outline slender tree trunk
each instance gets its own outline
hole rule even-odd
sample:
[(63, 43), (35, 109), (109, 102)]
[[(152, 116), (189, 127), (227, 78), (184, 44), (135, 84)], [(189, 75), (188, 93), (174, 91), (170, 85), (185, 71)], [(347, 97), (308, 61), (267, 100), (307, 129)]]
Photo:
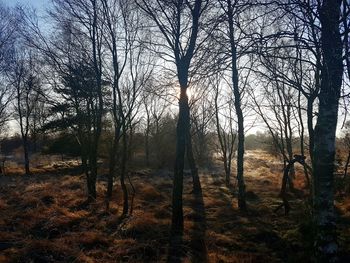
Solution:
[(89, 166), (90, 170), (88, 182), (89, 182), (89, 184), (88, 191), (89, 189), (88, 197), (89, 201), (95, 201), (97, 196), (96, 191), (97, 170), (97, 150), (96, 152), (93, 148), (91, 153), (90, 151), (89, 162)]
[(313, 170), (314, 190), (313, 215), (317, 233), (315, 243), (315, 249), (317, 262), (335, 262), (338, 248), (336, 237), (336, 228), (334, 208), (334, 170), (335, 148), (335, 137), (338, 113), (338, 106), (342, 82), (343, 69), (342, 56), (342, 45), (339, 27), (339, 18), (341, 1), (324, 0), (320, 9), (321, 33), (321, 44), (323, 56), (323, 63), (321, 73), (322, 78), (319, 99), (319, 112), (315, 129), (315, 137), (313, 153)]
[[(292, 164), (289, 169), (288, 177), (288, 181), (289, 189), (292, 191), (294, 191), (294, 181), (293, 183), (295, 176), (295, 171), (294, 164)], [(289, 161), (293, 159), (293, 151), (291, 137), (290, 139), (291, 134), (287, 137), (286, 138), (286, 147), (288, 155), (288, 157)]]
[[(109, 169), (107, 186), (106, 199), (106, 209), (108, 212), (109, 208), (109, 204), (112, 197), (113, 187), (113, 179), (115, 172), (115, 153), (111, 153), (110, 156), (110, 160)], [(115, 142), (113, 142), (113, 145), (111, 151), (112, 152), (116, 151), (115, 150), (115, 145), (114, 147)]]
[(230, 165), (228, 161), (226, 156), (224, 156), (224, 161), (225, 177), (225, 183), (227, 187), (230, 187), (231, 171), (230, 167), (229, 167)]
[(289, 215), (288, 214), (291, 208), (287, 199), (287, 182), (289, 179), (289, 174), (291, 167), (293, 167), (295, 162), (297, 162), (304, 166), (305, 164), (305, 156), (301, 155), (295, 155), (293, 156), (295, 157), (288, 161), (288, 164), (285, 163), (284, 171), (283, 173), (281, 189), (280, 193), (280, 197), (281, 197), (283, 202), (281, 206), (278, 206), (275, 210), (276, 213), (280, 208), (284, 206), (285, 211), (285, 215)]
[(92, 201), (96, 200), (96, 189), (97, 171), (98, 147), (102, 129), (103, 102), (102, 85), (101, 57), (101, 46), (99, 42), (99, 35), (98, 16), (97, 12), (98, 8), (96, 0), (92, 0), (92, 7), (93, 11), (92, 20), (92, 32), (91, 39), (94, 71), (95, 75), (96, 82), (97, 104), (95, 107), (91, 107), (95, 112), (96, 116), (94, 116), (94, 126), (90, 151), (89, 154), (89, 166), (90, 170), (89, 179), (90, 184), (89, 191), (89, 195), (88, 200)]
[(346, 160), (344, 172), (343, 179), (344, 181), (346, 179), (348, 168), (350, 161), (350, 150), (348, 153), (347, 160)]
[(198, 174), (198, 169), (196, 166), (196, 165), (193, 153), (192, 144), (190, 136), (190, 132), (188, 133), (187, 146), (187, 156), (190, 168), (193, 181), (193, 189), (194, 193), (198, 193), (201, 189), (200, 182)]
[[(290, 169), (293, 165), (294, 167), (294, 160), (291, 160), (285, 167), (282, 179), (282, 183), (281, 187), (280, 196), (282, 198), (283, 204), (285, 211), (285, 215), (288, 215), (290, 208), (289, 202), (288, 202), (286, 193), (287, 187), (287, 183), (290, 177), (289, 178)], [(276, 212), (279, 208), (279, 207), (274, 211)]]
[(238, 196), (238, 205), (241, 210), (246, 210), (245, 190), (244, 175), (244, 135), (243, 118), (242, 114), (241, 118), (237, 118), (242, 120), (238, 122), (238, 138), (237, 159), (237, 168), (238, 190), (239, 191)]
[(232, 156), (230, 153), (229, 156), (227, 163), (227, 187), (229, 188), (233, 188), (233, 186), (231, 182), (231, 172), (232, 160)]
[(38, 149), (37, 140), (37, 131), (35, 127), (34, 127), (32, 136), (31, 136), (33, 144), (33, 152), (34, 152), (36, 153)]
[(225, 183), (227, 187), (230, 187), (231, 167), (231, 160), (228, 159), (232, 156), (227, 152), (230, 151), (228, 144), (226, 141), (224, 131), (221, 131), (219, 116), (219, 111), (218, 100), (219, 92), (218, 87), (216, 87), (215, 102), (215, 117), (217, 134), (222, 154), (224, 167), (225, 173)]
[(244, 119), (242, 110), (241, 105), (241, 96), (239, 86), (238, 74), (237, 65), (237, 59), (236, 42), (235, 44), (233, 13), (231, 0), (227, 0), (227, 12), (229, 27), (229, 35), (231, 47), (232, 84), (233, 84), (234, 104), (235, 108), (237, 117), (238, 129), (238, 137), (237, 160), (237, 169), (238, 191), (238, 205), (241, 210), (246, 210), (245, 188), (244, 175)]
[(184, 226), (183, 213), (183, 202), (182, 198), (183, 194), (183, 178), (184, 162), (186, 147), (186, 139), (189, 133), (189, 127), (190, 119), (189, 110), (188, 97), (186, 93), (187, 87), (181, 88), (179, 103), (179, 117), (177, 125), (176, 152), (176, 158), (174, 170), (173, 188), (172, 201), (172, 224), (171, 229), (172, 235), (182, 235)]
[(314, 136), (313, 117), (313, 107), (314, 99), (310, 97), (308, 97), (307, 100), (307, 125), (309, 137), (309, 151), (310, 159), (312, 162), (313, 158), (314, 140)]
[(148, 166), (150, 165), (150, 161), (149, 154), (150, 156), (149, 146), (150, 124), (150, 117), (148, 111), (149, 110), (145, 110), (147, 111), (147, 118), (145, 138), (145, 153), (146, 165)]
[(24, 155), (25, 169), (25, 173), (26, 175), (30, 175), (30, 169), (29, 154), (28, 145), (28, 141), (26, 136), (24, 136), (23, 139), (23, 145)]
[(123, 128), (122, 143), (123, 147), (122, 151), (121, 168), (120, 181), (123, 194), (123, 208), (122, 215), (125, 216), (128, 214), (129, 207), (128, 198), (128, 191), (125, 182), (126, 170), (127, 154), (128, 156), (127, 147), (127, 139), (125, 119), (123, 117)]
[[(301, 90), (299, 90), (298, 95), (298, 112), (300, 131), (300, 151), (302, 156), (305, 156), (304, 137), (305, 130), (302, 116), (301, 97)], [(306, 186), (310, 191), (311, 187), (309, 173), (307, 169), (306, 164), (303, 165), (304, 174), (306, 178)], [(311, 195), (311, 192), (310, 193)]]
[(134, 137), (133, 127), (130, 119), (130, 124), (127, 126), (129, 126), (127, 130), (129, 130), (129, 133), (127, 139), (127, 161), (131, 163), (133, 160), (133, 142), (133, 135)]
[(79, 141), (81, 142), (81, 158), (82, 164), (81, 169), (82, 167), (82, 172), (85, 174), (86, 178), (86, 182), (88, 193), (88, 202), (90, 201), (89, 197), (90, 189), (89, 170), (88, 163), (87, 149), (85, 148), (86, 146), (84, 142), (83, 144), (82, 136), (78, 136), (80, 137)]
[(113, 184), (115, 173), (115, 169), (117, 160), (117, 156), (119, 137), (119, 128), (115, 127), (113, 142), (110, 154), (110, 159), (109, 170), (107, 187), (106, 198), (106, 209), (108, 212), (109, 208), (109, 204), (112, 197), (113, 189)]
[[(28, 140), (29, 123), (29, 119), (28, 112), (25, 112), (25, 116), (22, 115), (24, 115), (22, 109), (21, 100), (21, 96), (20, 83), (18, 83), (17, 90), (17, 103), (19, 118), (20, 128), (22, 140), (23, 149), (24, 153), (24, 159), (25, 173), (26, 175), (30, 175), (29, 159), (28, 146)], [(23, 121), (23, 117), (25, 117), (25, 124)], [(28, 111), (28, 106), (27, 109)]]

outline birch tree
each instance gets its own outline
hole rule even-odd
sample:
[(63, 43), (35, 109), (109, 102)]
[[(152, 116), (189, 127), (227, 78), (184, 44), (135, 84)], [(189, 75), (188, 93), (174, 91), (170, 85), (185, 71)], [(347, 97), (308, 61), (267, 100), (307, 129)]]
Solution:
[(319, 7), (321, 26), (321, 47), (323, 56), (321, 72), (321, 84), (320, 88), (318, 116), (315, 131), (315, 144), (313, 150), (313, 178), (314, 192), (313, 213), (315, 224), (317, 231), (315, 246), (318, 262), (335, 262), (338, 248), (336, 241), (334, 202), (334, 171), (335, 143), (339, 101), (341, 91), (343, 72), (342, 41), (339, 26), (341, 1), (324, 0)]

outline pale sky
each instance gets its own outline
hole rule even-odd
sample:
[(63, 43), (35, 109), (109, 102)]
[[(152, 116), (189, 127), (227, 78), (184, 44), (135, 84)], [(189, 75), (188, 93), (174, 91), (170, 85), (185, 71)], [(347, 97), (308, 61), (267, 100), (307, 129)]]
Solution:
[[(16, 5), (17, 4), (21, 5), (25, 7), (33, 7), (37, 10), (39, 15), (43, 15), (46, 9), (50, 7), (51, 3), (52, 0), (0, 0), (0, 2), (4, 3), (6, 5), (11, 6), (11, 7)], [(254, 133), (257, 131), (261, 131), (266, 129), (264, 124), (261, 123), (261, 121), (257, 121), (254, 126), (255, 127), (246, 127), (246, 129), (250, 128), (248, 132), (246, 133)], [(341, 111), (339, 113), (337, 129), (337, 136), (342, 136), (342, 131), (340, 130), (344, 117), (344, 116)], [(11, 128), (15, 128), (14, 127), (12, 127), (18, 125), (14, 123), (11, 123)], [(316, 123), (316, 119), (315, 118), (314, 123)]]
[(0, 0), (1, 1), (6, 4), (10, 6), (14, 6), (17, 4), (23, 5), (26, 6), (32, 6), (39, 11), (43, 11), (51, 4), (51, 0)]

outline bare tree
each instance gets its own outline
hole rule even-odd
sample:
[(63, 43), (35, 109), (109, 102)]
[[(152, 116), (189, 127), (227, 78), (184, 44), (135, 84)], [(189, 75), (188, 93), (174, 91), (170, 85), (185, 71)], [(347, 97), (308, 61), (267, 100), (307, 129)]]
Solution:
[(145, 58), (145, 49), (142, 42), (143, 35), (141, 35), (139, 28), (140, 20), (138, 10), (134, 8), (134, 2), (128, 1), (102, 0), (102, 18), (106, 24), (104, 39), (104, 43), (111, 57), (111, 61), (105, 61), (106, 67), (109, 73), (109, 77), (111, 84), (111, 111), (113, 119), (114, 135), (113, 143), (110, 152), (110, 162), (108, 184), (106, 198), (107, 209), (112, 193), (113, 179), (118, 158), (117, 153), (120, 140), (122, 145), (120, 160), (120, 180), (123, 193), (124, 204), (123, 205), (123, 215), (127, 215), (129, 207), (128, 202), (128, 194), (125, 179), (127, 172), (127, 163), (130, 158), (135, 113), (140, 104), (138, 98), (142, 88), (146, 83), (152, 71), (150, 60)]
[[(264, 79), (264, 87), (261, 101), (256, 101), (256, 95), (252, 91), (251, 93), (255, 111), (262, 119), (267, 126), (275, 144), (284, 162), (284, 168), (294, 157), (293, 143), (297, 128), (301, 124), (297, 110), (299, 106), (300, 100), (299, 93), (295, 90), (293, 86), (280, 79), (278, 72), (281, 71), (287, 75), (291, 73), (290, 65), (284, 59), (280, 59), (276, 51), (276, 57), (261, 58), (260, 68), (258, 73), (260, 81)], [(290, 174), (288, 178), (289, 185), (292, 191), (294, 188), (293, 184), (294, 170), (293, 164), (290, 168)]]
[[(93, 106), (94, 114), (89, 116), (93, 119), (92, 125), (88, 128), (91, 133), (87, 155), (88, 162), (86, 176), (87, 176), (88, 198), (88, 202), (92, 201), (96, 199), (97, 162), (99, 141), (102, 131), (102, 119), (104, 112), (103, 79), (102, 78), (102, 56), (103, 24), (101, 20), (101, 5), (100, 1), (94, 0), (87, 1), (57, 0), (53, 0), (54, 9), (51, 13), (51, 17), (63, 28), (67, 26), (68, 31), (74, 30), (74, 34), (71, 33), (66, 35), (71, 44), (73, 39), (84, 48), (83, 52), (84, 58), (91, 66), (93, 70), (93, 80), (94, 94), (97, 99), (94, 104), (89, 105)], [(46, 40), (41, 38), (43, 41), (42, 46), (37, 46), (57, 64), (59, 69), (62, 65), (56, 50), (51, 49)], [(34, 32), (40, 37), (42, 36), (38, 29), (34, 27)], [(60, 52), (63, 49), (55, 45), (54, 48), (58, 47)]]
[(209, 1), (204, 0), (186, 1), (179, 0), (175, 1), (152, 1), (138, 0), (138, 5), (153, 22), (159, 30), (161, 39), (158, 45), (163, 49), (158, 52), (169, 61), (175, 64), (176, 70), (176, 74), (180, 86), (179, 107), (179, 116), (177, 128), (176, 156), (173, 185), (172, 208), (172, 222), (171, 231), (174, 237), (182, 235), (183, 229), (183, 207), (182, 203), (183, 183), (183, 172), (186, 152), (194, 179), (195, 185), (199, 182), (198, 177), (198, 173), (193, 155), (190, 134), (190, 112), (187, 91), (191, 79), (194, 75), (196, 71), (192, 62), (195, 57), (198, 56), (199, 51), (206, 39), (202, 34), (202, 29), (203, 23), (201, 21), (209, 5)]
[(27, 49), (24, 47), (18, 47), (13, 63), (11, 66), (11, 70), (8, 75), (15, 90), (15, 100), (14, 107), (15, 117), (18, 121), (23, 144), (24, 158), (25, 172), (28, 176), (30, 173), (29, 146), (29, 139), (32, 115), (40, 96), (41, 82), (40, 78), (38, 77), (39, 73), (38, 68), (38, 57), (34, 54), (32, 50)]
[[(121, 137), (125, 129), (122, 132), (123, 122), (124, 112), (123, 110), (121, 90), (121, 81), (122, 75), (126, 66), (130, 47), (128, 36), (127, 13), (126, 5), (127, 1), (112, 1), (102, 0), (103, 19), (106, 21), (106, 32), (104, 35), (105, 41), (112, 59), (111, 88), (112, 86), (112, 111), (114, 136), (112, 146), (110, 150), (109, 170), (108, 183), (106, 197), (106, 207), (109, 208), (109, 203), (112, 196), (113, 181), (117, 160), (118, 145)], [(127, 189), (124, 181), (125, 173), (125, 168), (123, 168), (121, 177), (120, 177), (124, 201), (123, 214), (126, 214), (128, 209), (128, 198)], [(118, 35), (122, 35), (124, 37), (119, 37)]]
[[(149, 166), (151, 157), (151, 147), (152, 142), (156, 142), (159, 136), (160, 130), (161, 120), (164, 115), (167, 111), (169, 103), (166, 99), (166, 89), (157, 85), (154, 79), (150, 79), (150, 80), (147, 84), (143, 90), (142, 96), (142, 100), (144, 105), (146, 122), (145, 135), (145, 157), (146, 165)], [(158, 151), (154, 151), (156, 152), (152, 152), (156, 155), (156, 159), (159, 159)]]
[[(190, 99), (191, 115), (191, 135), (193, 142), (193, 146), (194, 154), (197, 160), (199, 165), (204, 166), (210, 167), (213, 147), (213, 141), (211, 136), (215, 130), (212, 127), (213, 119), (215, 115), (215, 111), (213, 103), (213, 98), (212, 93), (209, 87), (202, 89), (206, 86), (207, 78), (206, 80), (201, 81), (194, 87), (192, 87), (192, 98)], [(195, 89), (193, 88), (198, 87)]]
[(0, 33), (1, 31), (0, 40), (0, 65), (1, 73), (5, 69), (10, 59), (13, 52), (13, 46), (18, 35), (19, 26), (21, 25), (18, 15), (14, 10), (7, 7), (0, 1), (0, 15), (2, 18), (0, 24)]
[(323, 56), (321, 74), (321, 84), (320, 88), (318, 117), (315, 129), (315, 143), (313, 151), (314, 155), (313, 160), (313, 173), (314, 199), (313, 214), (317, 231), (317, 235), (315, 244), (316, 254), (319, 262), (328, 262), (335, 261), (338, 248), (336, 241), (334, 206), (334, 169), (335, 147), (335, 136), (337, 124), (338, 110), (339, 100), (341, 91), (343, 72), (343, 62), (342, 53), (343, 49), (339, 26), (341, 1), (335, 1), (325, 0), (319, 7), (319, 12), (321, 24), (321, 47)]
[[(260, 32), (251, 36), (254, 39), (255, 51), (259, 56), (264, 58), (264, 66), (269, 70), (274, 71), (275, 77), (281, 82), (292, 87), (300, 92), (300, 98), (306, 101), (306, 106), (302, 105), (300, 113), (306, 111), (306, 124), (308, 135), (308, 148), (311, 161), (313, 156), (314, 130), (315, 107), (320, 89), (320, 76), (322, 55), (320, 47), (320, 24), (319, 17), (317, 13), (317, 5), (316, 1), (290, 1), (278, 0), (264, 6), (262, 14), (269, 13), (269, 16), (263, 16)], [(269, 62), (275, 59), (283, 59), (289, 64), (287, 72), (282, 70), (273, 63)], [(300, 114), (301, 133), (305, 132), (303, 119)], [(304, 144), (301, 149), (304, 150)]]
[[(218, 80), (213, 84), (215, 89), (215, 119), (218, 139), (221, 153), (223, 160), (224, 167), (225, 173), (225, 179), (227, 187), (231, 187), (231, 172), (232, 160), (234, 157), (236, 149), (236, 139), (237, 133), (236, 126), (236, 122), (233, 117), (232, 106), (233, 101), (231, 96), (231, 92), (229, 92), (223, 96), (220, 91), (220, 81)], [(222, 102), (224, 97), (227, 101)], [(219, 105), (219, 100), (221, 102)]]
[[(54, 98), (62, 96), (64, 103), (60, 100), (56, 101), (44, 94), (46, 99), (52, 104), (58, 104), (54, 109), (60, 112), (59, 116), (67, 118), (53, 122), (60, 126), (70, 127), (77, 132), (81, 148), (81, 154), (83, 166), (87, 181), (87, 203), (96, 200), (97, 163), (99, 139), (102, 131), (102, 118), (104, 114), (104, 103), (103, 88), (105, 84), (102, 78), (102, 38), (103, 24), (100, 19), (101, 2), (96, 0), (87, 1), (54, 0), (50, 15), (51, 21), (57, 31), (49, 32), (42, 32), (39, 25), (37, 16), (32, 12), (20, 11), (26, 24), (22, 34), (29, 46), (39, 51), (45, 57), (47, 65), (54, 69), (49, 80), (55, 91)], [(71, 110), (65, 114), (61, 113), (65, 109)], [(52, 123), (47, 126), (54, 127)]]
[(237, 158), (237, 169), (238, 191), (238, 205), (241, 210), (246, 210), (245, 190), (244, 175), (244, 140), (245, 136), (244, 127), (244, 117), (242, 107), (242, 101), (244, 86), (239, 82), (238, 61), (238, 57), (239, 55), (237, 50), (238, 46), (239, 38), (236, 31), (240, 28), (240, 18), (242, 14), (247, 8), (247, 3), (241, 3), (238, 1), (225, 0), (227, 1), (219, 1), (222, 9), (225, 15), (225, 22), (228, 28), (227, 33), (227, 37), (229, 41), (228, 55), (231, 74), (231, 78), (234, 100), (234, 106), (237, 118), (237, 123), (238, 127), (237, 132), (238, 137)]
[(0, 84), (0, 131), (3, 132), (3, 130), (10, 118), (9, 105), (13, 97), (14, 91), (11, 86), (11, 82), (7, 77), (8, 72), (11, 70), (11, 62), (14, 58), (15, 44), (18, 37), (17, 32), (21, 23), (19, 21), (17, 14), (14, 10), (4, 6), (2, 2), (0, 2), (0, 15), (2, 18), (0, 22)]

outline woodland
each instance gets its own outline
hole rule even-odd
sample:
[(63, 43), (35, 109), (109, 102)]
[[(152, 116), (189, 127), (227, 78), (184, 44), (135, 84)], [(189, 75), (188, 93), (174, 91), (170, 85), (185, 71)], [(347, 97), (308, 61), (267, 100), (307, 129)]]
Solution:
[(350, 262), (350, 124), (348, 107), (350, 103), (350, 0), (48, 0), (38, 8), (37, 1), (0, 1), (0, 262), (239, 262)]

